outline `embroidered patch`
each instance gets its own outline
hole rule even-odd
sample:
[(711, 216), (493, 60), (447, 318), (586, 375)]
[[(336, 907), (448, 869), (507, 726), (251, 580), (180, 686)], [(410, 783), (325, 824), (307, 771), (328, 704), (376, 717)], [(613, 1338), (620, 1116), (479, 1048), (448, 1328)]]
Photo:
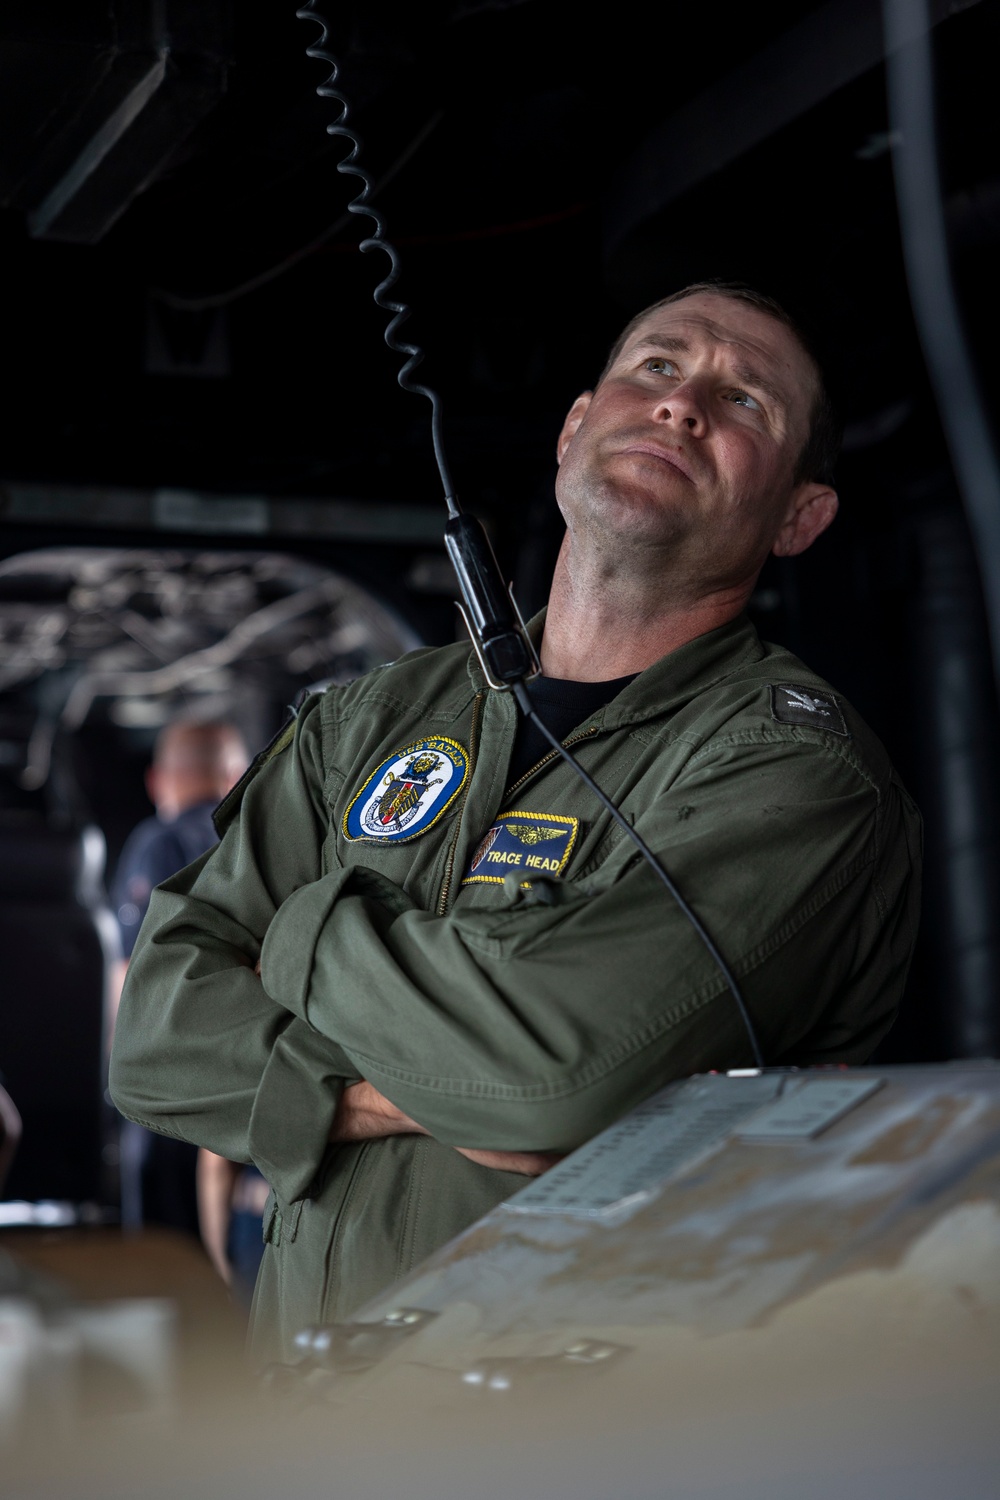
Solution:
[(544, 874), (560, 875), (569, 860), (578, 835), (580, 821), (576, 818), (515, 810), (501, 815), (488, 831), (475, 851), (462, 883), (503, 883), (505, 875), (513, 869), (527, 876)]
[(382, 762), (367, 779), (348, 807), (342, 825), (345, 836), (352, 841), (401, 842), (420, 836), (436, 824), (452, 805), (464, 786), (469, 774), (469, 759), (466, 751), (458, 742), (444, 737), (429, 736), (407, 745)]
[(832, 693), (811, 691), (792, 684), (770, 684), (771, 717), (778, 722), (802, 725), (824, 729), (846, 737), (850, 737), (838, 700)]

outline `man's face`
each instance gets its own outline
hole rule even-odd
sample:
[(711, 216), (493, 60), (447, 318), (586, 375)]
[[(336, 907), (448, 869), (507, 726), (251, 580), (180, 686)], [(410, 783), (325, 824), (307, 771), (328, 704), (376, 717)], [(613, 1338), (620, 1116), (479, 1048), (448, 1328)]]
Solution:
[(557, 495), (569, 528), (601, 538), (603, 546), (646, 555), (665, 549), (711, 588), (752, 578), (771, 549), (786, 555), (803, 550), (835, 514), (836, 498), (826, 485), (793, 485), (795, 464), (806, 440), (816, 381), (810, 360), (787, 327), (751, 306), (721, 295), (697, 294), (651, 313), (634, 331), (595, 391), (574, 403), (559, 439)]

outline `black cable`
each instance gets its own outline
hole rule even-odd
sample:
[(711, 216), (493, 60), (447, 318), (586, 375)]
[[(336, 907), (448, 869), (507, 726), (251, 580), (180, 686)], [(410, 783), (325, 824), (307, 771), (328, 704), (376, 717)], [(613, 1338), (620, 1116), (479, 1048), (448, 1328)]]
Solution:
[(492, 688), (512, 691), (519, 708), (625, 831), (661, 881), (714, 960), (734, 998), (758, 1068), (764, 1068), (763, 1056), (740, 989), (718, 948), (654, 854), (570, 752), (555, 737), (534, 710), (525, 680), (540, 670), (537, 656), (501, 575), (484, 530), (478, 521), (463, 513), (455, 497), (443, 449), (439, 398), (431, 388), (413, 383), (409, 377), (424, 355), (416, 345), (402, 343), (395, 334), (409, 313), (408, 307), (385, 297), (399, 276), (399, 254), (385, 236), (383, 220), (370, 201), (373, 182), (357, 160), (362, 145), (359, 136), (347, 125), (348, 101), (334, 85), (339, 75), (339, 63), (325, 45), (330, 30), (317, 9), (317, 0), (308, 0), (296, 13), (298, 18), (313, 20), (321, 27), (320, 41), (307, 49), (307, 56), (322, 59), (333, 71), (317, 88), (319, 96), (336, 100), (341, 106), (340, 119), (326, 127), (328, 134), (345, 138), (352, 148), (338, 164), (339, 172), (358, 178), (363, 188), (348, 206), (348, 212), (366, 214), (375, 224), (375, 233), (360, 244), (360, 250), (382, 249), (391, 261), (390, 272), (372, 294), (377, 305), (394, 314), (383, 335), (389, 348), (408, 357), (396, 378), (403, 389), (428, 398), (432, 408), (432, 438), (450, 519), (444, 538), (469, 609), (465, 616), (476, 651)]
[(321, 29), (320, 39), (306, 50), (307, 57), (320, 59), (330, 67), (331, 73), (315, 90), (320, 97), (332, 99), (342, 106), (338, 120), (325, 126), (329, 135), (341, 137), (349, 143), (351, 149), (337, 165), (338, 172), (358, 178), (362, 189), (348, 205), (348, 213), (367, 215), (375, 225), (374, 233), (360, 243), (360, 251), (382, 250), (390, 260), (389, 272), (372, 294), (379, 307), (394, 314), (384, 332), (385, 342), (392, 351), (407, 357), (396, 380), (402, 389), (425, 397), (432, 406), (432, 442), (449, 515), (460, 515), (444, 451), (441, 430), (441, 406), (439, 397), (430, 387), (412, 382), (411, 375), (424, 357), (418, 346), (400, 341), (396, 334), (410, 312), (405, 304), (389, 299), (387, 295), (398, 279), (400, 267), (399, 256), (393, 245), (386, 239), (382, 217), (370, 201), (373, 187), (371, 176), (358, 162), (361, 145), (360, 137), (348, 124), (349, 104), (343, 93), (335, 87), (339, 72), (338, 60), (325, 46), (330, 30), (316, 8), (316, 0), (309, 0), (296, 11), (297, 18), (315, 21)]
[(524, 681), (513, 684), (512, 691), (519, 706), (524, 714), (552, 747), (569, 765), (633, 842), (670, 894), (684, 916), (694, 929), (720, 971), (733, 997), (750, 1043), (756, 1067), (765, 1067), (763, 1055), (740, 989), (730, 969), (713, 940), (695, 913), (685, 900), (663, 866), (642, 838), (580, 764), (573, 754), (554, 736), (535, 711)]

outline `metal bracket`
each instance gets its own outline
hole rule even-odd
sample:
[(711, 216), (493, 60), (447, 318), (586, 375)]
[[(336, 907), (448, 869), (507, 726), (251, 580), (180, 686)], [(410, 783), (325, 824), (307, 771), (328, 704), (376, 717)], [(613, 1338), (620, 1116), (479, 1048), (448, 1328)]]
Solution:
[[(486, 660), (477, 633), (471, 623), (465, 607), (460, 601), (456, 600), (456, 607), (460, 613), (488, 685), (491, 689), (501, 692), (510, 692), (512, 684), (501, 682), (494, 677)], [(522, 616), (513, 593), (512, 583), (508, 590), (514, 612), (532, 663), (532, 668), (526, 675), (526, 680), (532, 680), (541, 674), (541, 665), (537, 653), (528, 633)]]

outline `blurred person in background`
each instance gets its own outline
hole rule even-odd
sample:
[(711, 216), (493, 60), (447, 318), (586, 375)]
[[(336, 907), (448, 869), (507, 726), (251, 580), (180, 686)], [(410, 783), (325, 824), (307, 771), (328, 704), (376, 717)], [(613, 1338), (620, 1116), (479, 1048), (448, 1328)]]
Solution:
[(124, 961), (130, 959), (153, 888), (204, 854), (217, 840), (211, 813), (247, 768), (249, 758), (241, 734), (232, 724), (177, 721), (167, 724), (157, 737), (152, 763), (145, 774), (146, 789), (157, 815), (144, 820), (133, 830), (122, 851), (112, 889), (112, 901), (120, 928)]
[[(211, 813), (248, 767), (249, 755), (237, 727), (225, 722), (202, 723), (179, 720), (168, 724), (159, 734), (144, 782), (157, 814), (139, 823), (125, 843), (112, 887), (112, 902), (121, 934), (123, 958), (121, 982), (154, 888), (201, 856), (218, 842)], [(267, 1188), (257, 1172), (202, 1151), (199, 1164), (197, 1147), (126, 1122), (122, 1135), (122, 1209), (125, 1225), (156, 1224), (201, 1236), (215, 1267), (238, 1294), (248, 1280), (251, 1290), (261, 1252), (260, 1217)]]

